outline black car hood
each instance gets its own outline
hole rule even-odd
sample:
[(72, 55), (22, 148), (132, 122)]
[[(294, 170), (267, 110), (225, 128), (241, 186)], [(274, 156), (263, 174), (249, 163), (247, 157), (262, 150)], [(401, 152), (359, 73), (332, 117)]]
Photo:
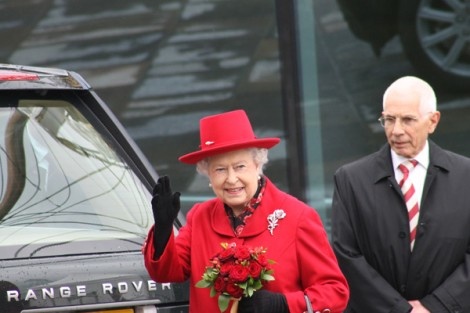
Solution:
[(55, 258), (0, 261), (1, 274), (0, 279), (0, 306), (2, 313), (18, 313), (23, 310), (36, 309), (35, 312), (49, 312), (47, 308), (70, 307), (85, 309), (91, 309), (104, 304), (115, 304), (127, 304), (130, 306), (138, 304), (183, 304), (188, 302), (187, 284), (157, 283), (150, 279), (143, 264), (143, 257), (140, 252), (73, 257), (59, 257)]

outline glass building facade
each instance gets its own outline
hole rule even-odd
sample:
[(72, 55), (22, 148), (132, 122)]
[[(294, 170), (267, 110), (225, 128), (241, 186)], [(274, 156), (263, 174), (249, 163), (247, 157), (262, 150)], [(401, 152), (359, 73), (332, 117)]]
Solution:
[[(363, 1), (364, 7), (348, 8), (339, 0), (239, 0), (116, 0), (29, 0), (25, 1), (3, 0), (0, 14), (1, 62), (63, 68), (79, 72), (93, 87), (119, 118), (160, 175), (170, 175), (174, 189), (182, 192), (185, 212), (196, 202), (213, 196), (207, 180), (196, 173), (196, 168), (177, 162), (179, 156), (199, 149), (199, 119), (204, 116), (235, 109), (246, 109), (258, 137), (272, 136), (281, 137), (281, 143), (270, 151), (270, 160), (265, 172), (280, 188), (307, 202), (318, 210), (328, 228), (333, 175), (338, 167), (376, 150), (385, 143), (385, 136), (377, 120), (381, 113), (383, 92), (390, 83), (401, 76), (410, 75), (429, 77), (436, 90), (442, 120), (432, 139), (443, 147), (470, 157), (470, 150), (467, 139), (470, 133), (470, 88), (466, 88), (467, 59), (468, 48), (465, 41), (453, 40), (451, 30), (457, 26), (445, 24), (455, 12), (438, 1), (413, 1), (416, 19), (411, 21), (405, 20), (405, 14), (392, 5), (382, 7), (382, 12), (376, 12)], [(419, 64), (426, 56), (437, 64), (435, 70), (428, 64)], [(363, 33), (363, 29), (384, 31), (386, 35)], [(469, 30), (464, 22), (459, 26), (457, 35)], [(419, 43), (423, 43), (422, 56), (412, 52), (419, 51)], [(417, 38), (404, 38), (410, 31)], [(445, 69), (457, 74), (447, 76)]]

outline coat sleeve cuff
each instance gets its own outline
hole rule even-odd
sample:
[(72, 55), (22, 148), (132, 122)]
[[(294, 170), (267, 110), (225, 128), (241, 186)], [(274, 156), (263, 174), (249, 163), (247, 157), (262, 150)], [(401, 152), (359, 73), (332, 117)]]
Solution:
[(400, 301), (394, 306), (390, 312), (391, 313), (407, 313), (411, 312), (412, 308), (412, 306), (406, 301), (402, 301), (404, 300)]
[(463, 312), (457, 308), (454, 309), (456, 310), (449, 310), (439, 298), (433, 294), (427, 296), (422, 299), (421, 300), (422, 305), (428, 309), (430, 311), (434, 313), (440, 313), (459, 312)]

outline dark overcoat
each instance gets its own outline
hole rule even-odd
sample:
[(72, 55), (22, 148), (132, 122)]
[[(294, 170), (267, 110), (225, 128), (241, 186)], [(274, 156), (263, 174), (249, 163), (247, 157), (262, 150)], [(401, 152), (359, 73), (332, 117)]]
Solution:
[(346, 312), (367, 313), (405, 313), (412, 309), (407, 300), (419, 300), (434, 313), (445, 312), (470, 312), (470, 159), (445, 150), (429, 140), (430, 154), (430, 163), (427, 171), (421, 203), (417, 237), (412, 254), (410, 250), (408, 218), (405, 202), (395, 178), (389, 145), (385, 145), (377, 152), (340, 168), (334, 175), (335, 189), (333, 199), (332, 218), (333, 222), (332, 233), (333, 247), (342, 270), (348, 280), (351, 293), (350, 301)]

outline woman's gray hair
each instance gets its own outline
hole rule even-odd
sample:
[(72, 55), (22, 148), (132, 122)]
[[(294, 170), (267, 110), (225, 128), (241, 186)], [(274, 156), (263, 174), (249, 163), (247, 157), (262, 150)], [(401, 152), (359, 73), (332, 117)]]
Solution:
[[(255, 163), (258, 166), (259, 170), (259, 174), (262, 175), (265, 166), (268, 162), (268, 149), (264, 148), (248, 148), (247, 150), (251, 152)], [(209, 175), (208, 171), (209, 165), (209, 158), (205, 158), (196, 164), (196, 168), (197, 172), (203, 175), (208, 177)]]

